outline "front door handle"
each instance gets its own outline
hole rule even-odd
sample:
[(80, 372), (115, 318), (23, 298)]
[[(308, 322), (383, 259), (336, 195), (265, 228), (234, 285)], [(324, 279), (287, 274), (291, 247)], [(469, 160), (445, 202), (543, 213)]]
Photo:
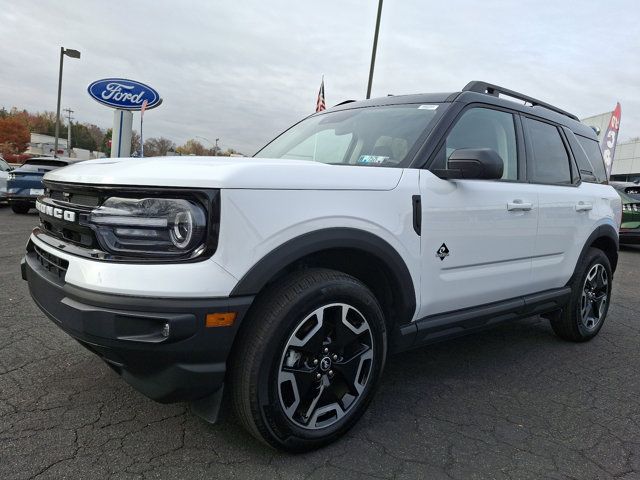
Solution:
[(575, 206), (575, 210), (579, 212), (582, 211), (589, 211), (593, 209), (593, 207), (592, 203), (580, 201)]
[(512, 202), (508, 202), (507, 206), (507, 210), (510, 211), (528, 211), (532, 210), (533, 206), (533, 204), (532, 203), (524, 202), (521, 200), (515, 200)]

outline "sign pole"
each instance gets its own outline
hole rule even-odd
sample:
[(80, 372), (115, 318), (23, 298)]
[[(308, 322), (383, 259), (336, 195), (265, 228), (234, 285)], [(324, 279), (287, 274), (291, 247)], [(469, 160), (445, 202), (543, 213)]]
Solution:
[(111, 158), (129, 157), (131, 153), (131, 146), (132, 128), (133, 114), (131, 111), (119, 109), (114, 109), (114, 116), (112, 132)]
[(144, 157), (144, 149), (143, 128), (143, 116), (148, 104), (147, 100), (145, 99), (142, 104), (140, 116), (140, 137), (141, 157)]

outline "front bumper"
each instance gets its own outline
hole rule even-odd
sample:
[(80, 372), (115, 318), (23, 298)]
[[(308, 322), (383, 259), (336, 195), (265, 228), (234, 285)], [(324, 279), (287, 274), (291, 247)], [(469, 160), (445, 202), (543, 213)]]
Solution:
[[(226, 362), (238, 329), (254, 297), (178, 299), (139, 297), (101, 293), (77, 287), (64, 281), (64, 266), (57, 263), (59, 259), (30, 242), (21, 266), (23, 279), (28, 281), (30, 292), (35, 302), (54, 323), (88, 349), (99, 356), (126, 381), (142, 393), (159, 402), (193, 401), (212, 396), (222, 388), (226, 370)], [(219, 312), (238, 312), (233, 326), (210, 328), (205, 327), (205, 315)], [(172, 266), (165, 266), (168, 274)]]
[(640, 228), (634, 229), (629, 229), (621, 228), (619, 231), (619, 242), (622, 244), (640, 244)]
[(32, 206), (30, 207), (34, 207), (36, 202), (37, 196), (23, 195), (18, 195), (10, 193), (5, 193), (4, 199), (10, 203), (22, 204), (27, 204)]

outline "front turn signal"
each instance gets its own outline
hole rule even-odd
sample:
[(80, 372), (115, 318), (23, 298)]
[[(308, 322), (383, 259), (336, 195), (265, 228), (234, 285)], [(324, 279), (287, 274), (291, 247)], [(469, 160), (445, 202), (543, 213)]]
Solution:
[(228, 327), (233, 325), (237, 316), (237, 312), (226, 312), (224, 313), (212, 313), (206, 315), (206, 321), (205, 325), (207, 328), (218, 327)]

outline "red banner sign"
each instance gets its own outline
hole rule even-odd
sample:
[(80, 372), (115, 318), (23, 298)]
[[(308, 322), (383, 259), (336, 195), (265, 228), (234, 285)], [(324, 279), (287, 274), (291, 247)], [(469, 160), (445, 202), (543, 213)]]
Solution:
[(601, 147), (606, 168), (607, 178), (609, 178), (611, 174), (617, 141), (621, 117), (621, 106), (618, 102), (615, 109), (612, 113), (606, 132), (602, 139), (602, 143)]

